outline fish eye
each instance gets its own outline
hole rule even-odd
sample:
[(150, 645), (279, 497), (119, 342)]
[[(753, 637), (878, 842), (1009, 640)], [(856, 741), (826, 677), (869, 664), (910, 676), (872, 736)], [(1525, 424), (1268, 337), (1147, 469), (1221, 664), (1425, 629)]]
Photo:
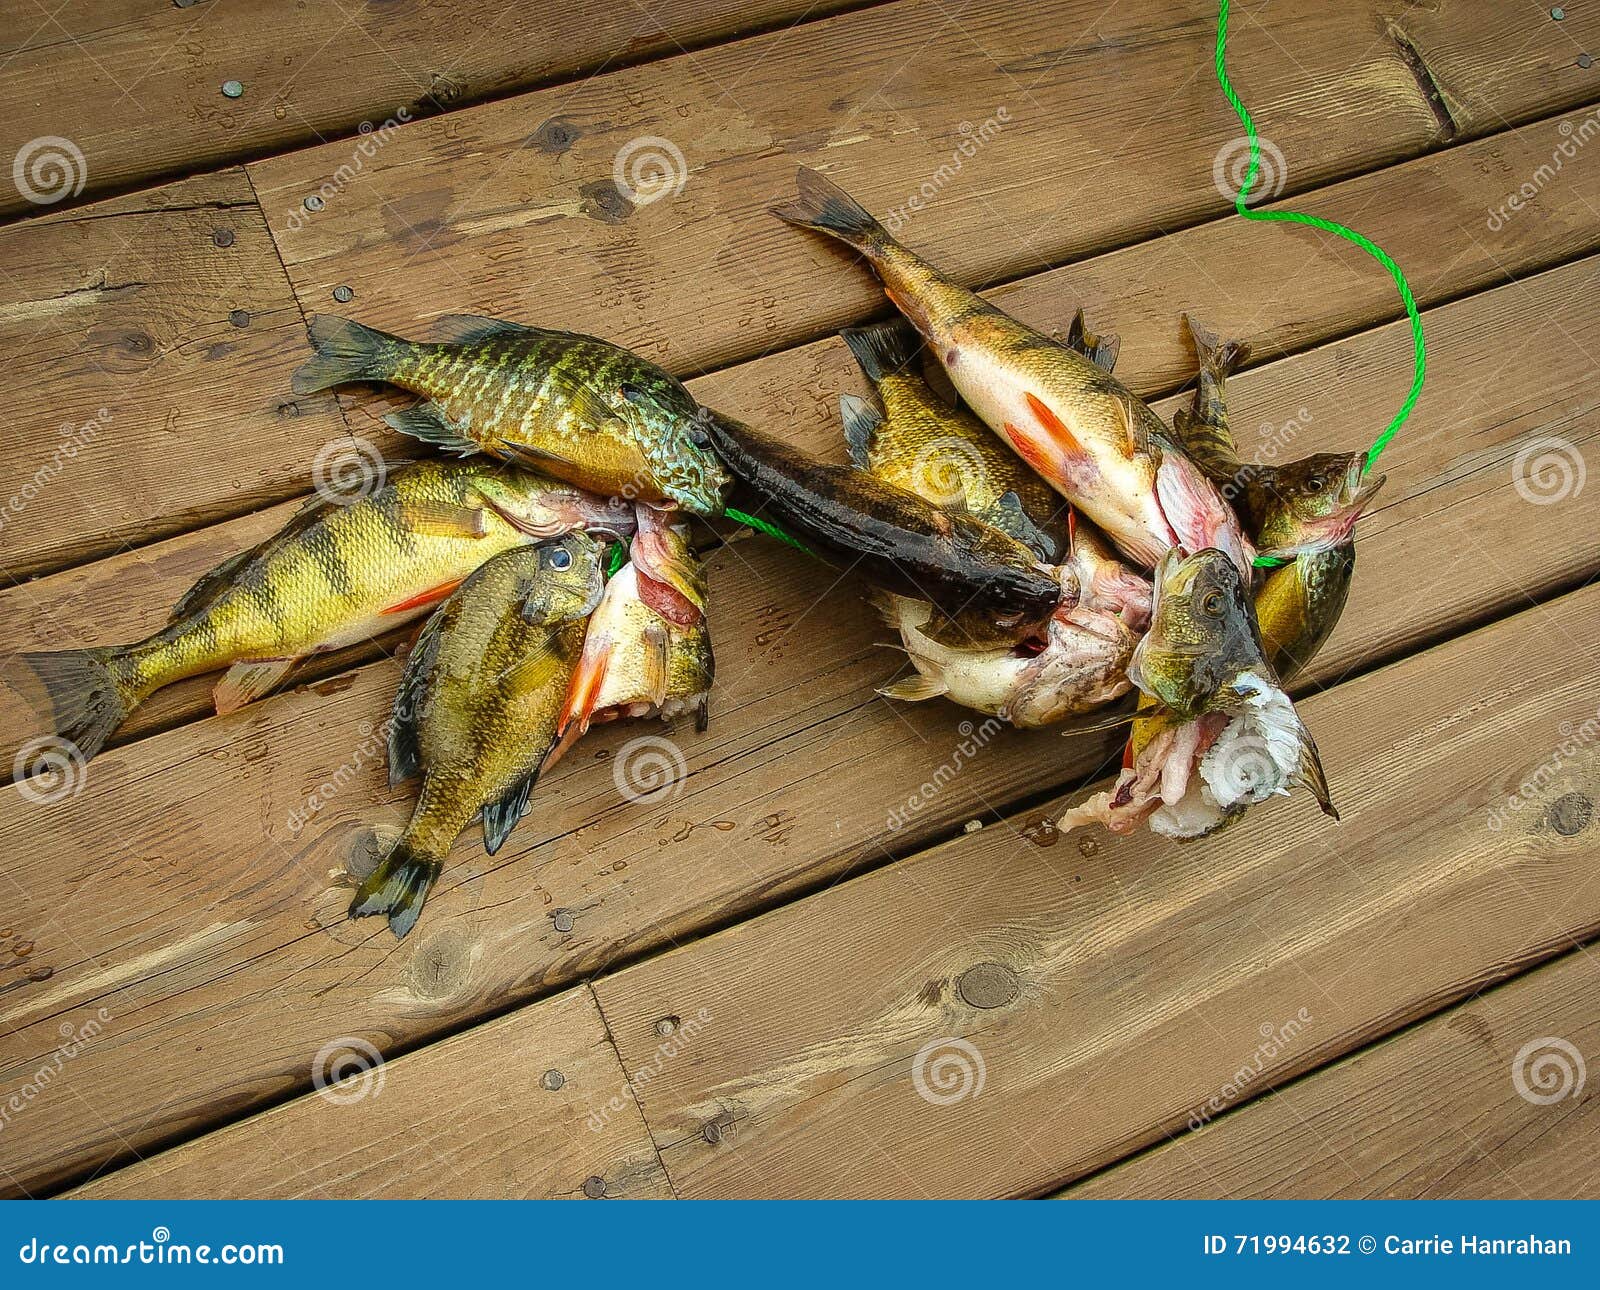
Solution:
[(1201, 602), (1201, 609), (1208, 617), (1221, 618), (1226, 608), (1227, 598), (1220, 589), (1212, 589), (1205, 594)]
[(1327, 480), (1322, 474), (1312, 474), (1305, 481), (1307, 490), (1313, 492), (1320, 492), (1327, 486)]
[(549, 568), (559, 571), (564, 571), (572, 566), (572, 553), (564, 547), (557, 546), (549, 549), (546, 556), (546, 562)]

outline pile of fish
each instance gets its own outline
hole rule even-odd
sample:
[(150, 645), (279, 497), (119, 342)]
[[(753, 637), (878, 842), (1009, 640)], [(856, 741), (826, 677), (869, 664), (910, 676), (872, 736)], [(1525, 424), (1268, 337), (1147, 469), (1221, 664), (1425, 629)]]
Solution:
[(703, 572), (691, 542), (689, 516), (744, 519), (867, 581), (912, 670), (880, 693), (897, 700), (946, 699), (1027, 728), (1054, 725), (1067, 732), (1130, 727), (1117, 783), (1067, 812), (1060, 822), (1194, 839), (1233, 823), (1252, 805), (1302, 784), (1337, 819), (1314, 743), (1283, 687), (1324, 643), (1344, 605), (1354, 568), (1353, 527), (1378, 487), (1364, 453), (1322, 454), (1277, 467), (1241, 461), (1227, 421), (1226, 379), (1248, 353), (1188, 320), (1200, 365), (1194, 405), (1170, 426), (1114, 376), (1117, 340), (1090, 334), (1080, 313), (1061, 342), (1022, 324), (917, 258), (836, 184), (802, 168), (798, 196), (774, 213), (844, 242), (867, 259), (902, 318), (843, 333), (882, 407), (846, 394), (839, 403), (850, 466), (831, 465), (708, 407), (661, 368), (605, 340), (465, 315), (444, 320), (432, 341), (407, 341), (341, 317), (313, 320), (313, 355), (292, 380), (300, 394), (362, 381), (400, 387), (423, 400), (386, 418), (394, 428), (462, 459), (428, 458), (392, 471), (375, 491), (323, 492), (268, 540), (219, 564), (177, 603), (165, 628), (135, 644), (23, 656), (49, 693), (56, 731), (88, 759), (155, 689), (221, 668), (216, 710), (228, 713), (280, 686), (298, 662), (429, 615), (408, 657), (388, 728), (390, 785), (417, 781), (412, 818), (354, 892), (351, 916), (384, 915), (397, 936), (410, 930), (456, 838), (477, 820), (493, 854), (526, 812), (536, 780), (597, 720), (692, 715), (703, 730), (714, 670)]

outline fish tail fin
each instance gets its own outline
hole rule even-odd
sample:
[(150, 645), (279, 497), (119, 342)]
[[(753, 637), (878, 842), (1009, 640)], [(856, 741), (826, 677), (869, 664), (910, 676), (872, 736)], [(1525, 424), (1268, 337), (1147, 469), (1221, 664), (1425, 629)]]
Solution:
[(291, 390), (297, 394), (309, 394), (350, 382), (384, 380), (391, 371), (394, 346), (402, 343), (395, 337), (352, 320), (332, 315), (318, 315), (309, 326), (309, 340), (315, 352), (291, 377)]
[(862, 327), (844, 329), (840, 334), (865, 376), (875, 384), (887, 376), (910, 370), (915, 371), (922, 344), (920, 334), (903, 319), (896, 318)]
[(1223, 379), (1234, 374), (1249, 358), (1252, 351), (1248, 342), (1233, 339), (1221, 340), (1217, 334), (1186, 312), (1183, 317), (1195, 348), (1201, 372), (1217, 379)]
[(96, 755), (145, 694), (131, 665), (134, 647), (118, 646), (51, 652), (24, 653), (20, 657), (38, 679), (48, 699), (55, 737), (71, 746), (84, 762)]
[(819, 173), (806, 167), (797, 170), (797, 197), (770, 208), (773, 214), (791, 224), (824, 232), (869, 255), (894, 241), (891, 235), (858, 201), (836, 184)]
[(1319, 751), (1308, 729), (1297, 718), (1300, 756), (1295, 781), (1303, 785), (1311, 791), (1323, 813), (1337, 822), (1342, 818), (1332, 800), (1324, 768), (1322, 764)]
[(442, 869), (442, 861), (439, 857), (421, 854), (402, 838), (357, 889), (349, 908), (350, 919), (383, 914), (396, 938), (403, 938), (415, 924), (430, 890)]

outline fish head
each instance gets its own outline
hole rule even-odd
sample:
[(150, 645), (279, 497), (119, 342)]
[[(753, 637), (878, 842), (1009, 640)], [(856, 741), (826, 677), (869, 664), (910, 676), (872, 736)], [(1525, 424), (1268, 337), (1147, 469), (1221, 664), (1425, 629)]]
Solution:
[(1185, 558), (1170, 550), (1156, 566), (1151, 626), (1137, 648), (1128, 674), (1140, 689), (1179, 715), (1192, 716), (1229, 701), (1228, 688), (1235, 677), (1252, 667), (1265, 668), (1249, 590), (1234, 559), (1217, 548), (1205, 548)]
[(1384, 480), (1383, 475), (1367, 475), (1367, 452), (1319, 453), (1276, 467), (1252, 469), (1245, 482), (1243, 500), (1251, 518), (1258, 542), (1263, 551), (1306, 553), (1330, 549), (1350, 541), (1356, 522), (1370, 504)]
[(476, 491), (488, 506), (514, 528), (532, 538), (553, 538), (577, 530), (587, 530), (618, 541), (632, 537), (636, 522), (634, 506), (619, 499), (602, 497), (523, 468), (506, 468), (484, 473), (475, 483)]
[(690, 402), (692, 410), (651, 404), (634, 405), (634, 415), (639, 419), (641, 438), (656, 487), (677, 506), (695, 515), (714, 516), (722, 514), (732, 478), (715, 450), (710, 428), (712, 413)]
[(531, 567), (525, 567), (519, 577), (515, 593), (526, 621), (560, 621), (588, 617), (599, 605), (604, 587), (602, 547), (592, 538), (579, 530), (539, 543), (530, 553)]

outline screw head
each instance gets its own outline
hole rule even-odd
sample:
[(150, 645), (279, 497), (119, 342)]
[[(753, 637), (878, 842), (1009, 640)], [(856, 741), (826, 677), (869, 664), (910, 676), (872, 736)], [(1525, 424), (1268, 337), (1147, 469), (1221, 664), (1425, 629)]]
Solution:
[(239, 99), (244, 94), (244, 87), (242, 83), (234, 78), (221, 83), (221, 93), (226, 97), (232, 99)]
[(605, 1197), (607, 1190), (607, 1184), (603, 1177), (596, 1175), (587, 1178), (583, 1185), (583, 1193), (587, 1198), (596, 1199)]
[(219, 228), (213, 231), (211, 240), (217, 248), (229, 248), (235, 242), (235, 234), (231, 229)]
[(347, 285), (341, 284), (333, 288), (332, 295), (334, 300), (340, 303), (347, 303), (353, 299), (354, 293), (352, 288)]
[(572, 931), (574, 924), (574, 918), (571, 912), (565, 909), (560, 909), (553, 913), (552, 918), (554, 927), (558, 932), (567, 933)]
[(675, 1016), (667, 1016), (659, 1019), (655, 1022), (655, 1031), (659, 1036), (666, 1037), (675, 1032), (679, 1023), (679, 1018)]
[(548, 1091), (558, 1091), (563, 1087), (566, 1081), (563, 1073), (555, 1068), (545, 1071), (541, 1079), (541, 1086)]
[(1584, 69), (1588, 69), (1592, 66), (1594, 61), (1591, 55), (1587, 53), (1582, 53), (1576, 58), (1577, 66)]
[(235, 309), (229, 313), (229, 320), (235, 327), (242, 328), (248, 327), (250, 323), (250, 315), (247, 311), (240, 309)]
[(325, 204), (323, 199), (319, 195), (313, 194), (304, 198), (302, 204), (305, 210), (312, 212), (316, 212), (322, 210)]
[(1551, 18), (1556, 21), (1562, 21), (1565, 17), (1565, 12), (1563, 8), (1559, 7), (1555, 7), (1550, 10)]

